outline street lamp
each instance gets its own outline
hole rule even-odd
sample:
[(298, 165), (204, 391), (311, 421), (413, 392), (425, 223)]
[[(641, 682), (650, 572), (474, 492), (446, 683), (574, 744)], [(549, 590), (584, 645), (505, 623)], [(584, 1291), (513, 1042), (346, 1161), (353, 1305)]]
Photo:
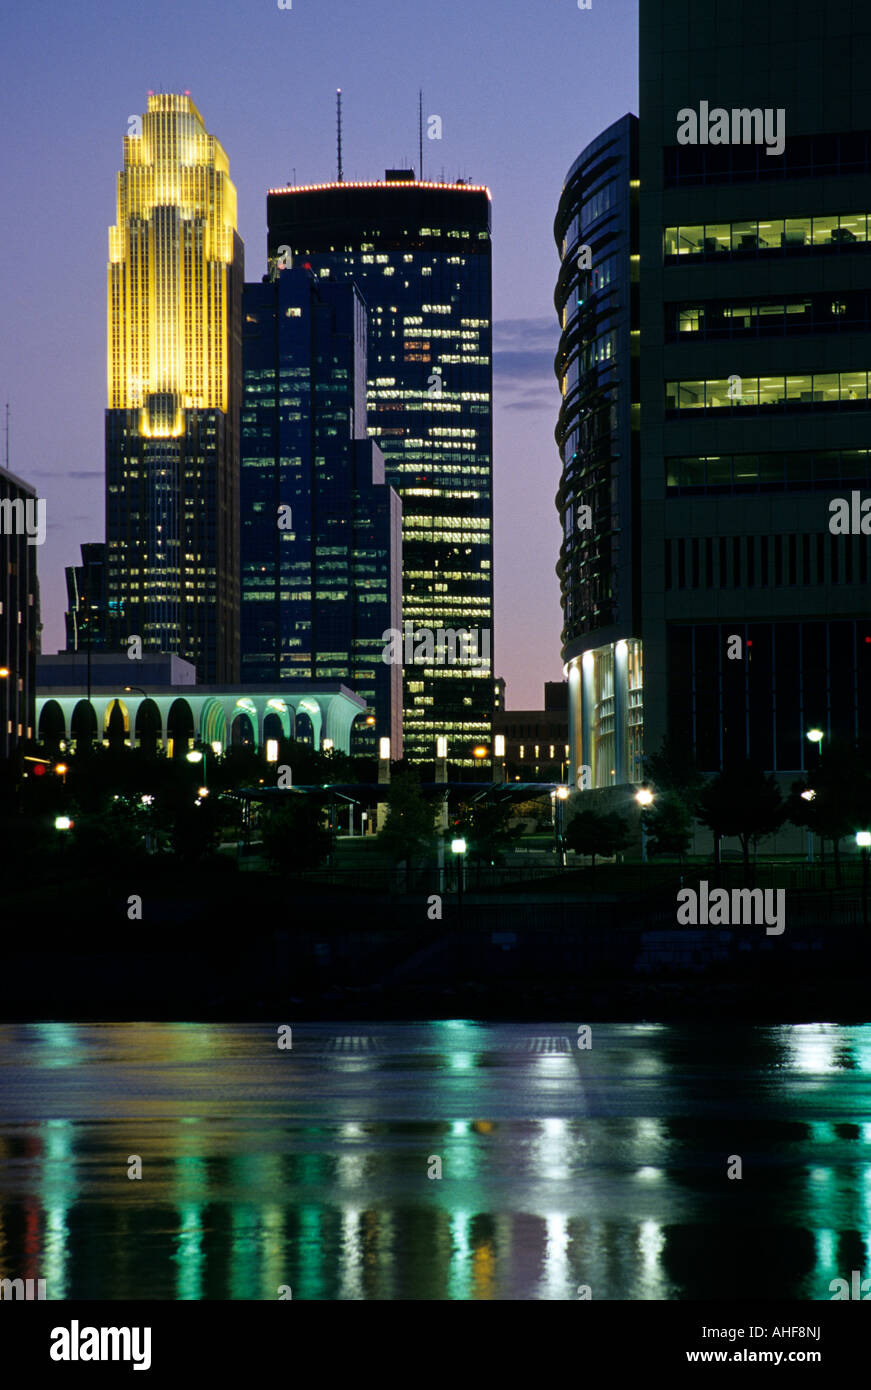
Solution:
[(816, 746), (817, 754), (818, 765), (822, 754), (822, 744), (824, 737), (824, 732), (815, 726), (807, 732), (806, 736), (808, 740)]
[(868, 923), (868, 895), (869, 869), (868, 848), (871, 844), (871, 831), (861, 831), (856, 833), (856, 844), (861, 848), (862, 868), (862, 900), (863, 924), (867, 929)]
[[(654, 798), (653, 792), (648, 787), (643, 787), (636, 793), (635, 800), (643, 810), (653, 804)], [(641, 855), (642, 863), (647, 863), (647, 836), (646, 827), (642, 815), (641, 824)]]
[(464, 871), (464, 858), (467, 848), (466, 838), (458, 837), (451, 840), (451, 849), (457, 860), (458, 910), (459, 908), (460, 923), (462, 923), (462, 898)]
[(192, 763), (198, 763), (202, 760), (203, 766), (203, 781), (207, 786), (207, 757), (205, 747), (201, 749), (194, 749), (189, 751), (186, 755), (186, 760)]
[(561, 866), (565, 868), (564, 828), (563, 824), (565, 803), (569, 795), (569, 788), (565, 786), (558, 786), (555, 791), (554, 807), (556, 812), (554, 819), (556, 850)]
[[(813, 834), (812, 828), (807, 827), (807, 859), (808, 863), (814, 863)], [(816, 790), (809, 788), (800, 793), (801, 799), (811, 803), (816, 797)]]

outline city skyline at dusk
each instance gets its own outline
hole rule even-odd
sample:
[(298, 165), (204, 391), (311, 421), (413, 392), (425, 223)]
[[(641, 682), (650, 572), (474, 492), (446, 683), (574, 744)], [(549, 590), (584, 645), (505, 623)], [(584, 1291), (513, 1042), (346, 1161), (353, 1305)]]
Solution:
[(220, 0), (113, 13), (85, 3), (10, 16), (0, 179), (7, 251), (0, 264), (0, 404), (12, 408), (0, 473), (0, 1299), (46, 1305), (7, 1319), (12, 1364), (120, 1360), (138, 1370), (194, 1367), (219, 1385), (294, 1367), (310, 1311), (263, 1304), (579, 1302), (585, 1351), (628, 1376), (683, 1363), (818, 1363), (832, 1382), (860, 1346), (861, 1320), (829, 1305), (871, 1299), (871, 58), (869, 0), (568, 0), (403, 6), (396, 0)]
[[(6, 129), (15, 133), (2, 154), (6, 208), (17, 210), (6, 230), (7, 257), (0, 275), (0, 296), (8, 329), (0, 358), (2, 397), (11, 407), (10, 467), (47, 498), (47, 539), (39, 554), (45, 653), (64, 645), (64, 566), (79, 563), (79, 545), (103, 538), (103, 416), (106, 404), (105, 281), (113, 187), (131, 117), (144, 111), (148, 90), (188, 90), (227, 153), (239, 203), (238, 229), (245, 245), (246, 279), (254, 281), (266, 272), (266, 194), (272, 186), (329, 182), (336, 173), (335, 88), (344, 91), (344, 179), (379, 180), (386, 168), (418, 165), (418, 89), (424, 92), (424, 175), (430, 179), (467, 177), (490, 188), (493, 200), (494, 328), (494, 506), (496, 674), (506, 678), (509, 707), (536, 707), (544, 679), (560, 679), (559, 521), (554, 502), (561, 467), (553, 433), (559, 398), (552, 367), (559, 331), (552, 298), (558, 266), (551, 229), (564, 175), (582, 147), (604, 125), (638, 106), (632, 55), (637, 46), (635, 4), (581, 12), (567, 0), (549, 11), (510, 11), (490, 0), (470, 14), (458, 3), (443, 5), (429, 24), (394, 3), (309, 7), (301, 0), (294, 8), (194, 4), (182, 13), (159, 3), (152, 14), (155, 27), (173, 26), (172, 59), (154, 57), (145, 26), (131, 13), (104, 30), (96, 5), (58, 11), (38, 42), (21, 14), (10, 16), (7, 48), (11, 78), (0, 98)], [(590, 45), (615, 56), (615, 65), (550, 88), (547, 105), (536, 97), (555, 53), (576, 51), (579, 63)], [(62, 240), (45, 214), (46, 200), (64, 210)], [(46, 75), (41, 100), (34, 109), (28, 97), (40, 70)], [(441, 141), (427, 138), (431, 113), (441, 116)], [(81, 54), (74, 72), (61, 62), (64, 48)], [(52, 382), (53, 410), (44, 409), (45, 382)], [(322, 47), (325, 25), (333, 35), (326, 58)], [(426, 26), (428, 44), (410, 42)], [(391, 64), (392, 85), (385, 87), (382, 71)]]

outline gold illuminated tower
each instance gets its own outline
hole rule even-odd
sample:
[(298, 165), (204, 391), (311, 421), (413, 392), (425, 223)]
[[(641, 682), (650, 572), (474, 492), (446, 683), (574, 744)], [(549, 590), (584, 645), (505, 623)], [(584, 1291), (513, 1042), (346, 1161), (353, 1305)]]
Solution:
[(244, 279), (243, 248), (236, 231), (236, 194), (224, 149), (206, 127), (189, 94), (150, 94), (145, 115), (131, 118), (117, 190), (117, 223), (109, 230), (107, 472), (107, 595), (111, 645), (126, 649), (129, 637), (140, 636), (144, 650), (174, 651), (196, 663), (201, 682), (235, 681), (238, 673), (238, 420), (241, 374), (241, 290)]

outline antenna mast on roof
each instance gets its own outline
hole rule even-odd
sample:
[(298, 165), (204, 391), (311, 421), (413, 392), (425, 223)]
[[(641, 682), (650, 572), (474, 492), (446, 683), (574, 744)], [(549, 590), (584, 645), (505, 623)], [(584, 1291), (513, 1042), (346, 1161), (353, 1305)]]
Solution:
[(419, 89), (419, 171), (418, 176), (420, 181), (423, 182), (423, 112), (422, 89)]
[(10, 406), (7, 401), (5, 409), (5, 463), (6, 469), (8, 472), (10, 457), (9, 451), (10, 435)]
[(341, 89), (337, 89), (337, 182), (343, 182), (342, 154), (342, 94)]

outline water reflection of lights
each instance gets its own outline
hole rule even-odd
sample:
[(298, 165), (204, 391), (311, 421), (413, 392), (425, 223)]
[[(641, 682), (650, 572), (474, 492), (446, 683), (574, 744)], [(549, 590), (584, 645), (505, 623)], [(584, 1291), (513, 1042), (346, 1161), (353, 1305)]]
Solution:
[(662, 1169), (651, 1166), (645, 1166), (638, 1169), (635, 1176), (646, 1182), (660, 1181), (664, 1175)]
[(542, 1276), (539, 1294), (539, 1298), (554, 1300), (567, 1298), (570, 1274), (568, 1253), (570, 1241), (568, 1222), (566, 1216), (561, 1213), (551, 1213), (545, 1216), (545, 1244)]
[(467, 1052), (455, 1052), (450, 1054), (449, 1059), (449, 1064), (452, 1071), (464, 1071), (466, 1072), (474, 1070), (477, 1063), (476, 1054)]
[(637, 1145), (642, 1146), (649, 1144), (657, 1146), (664, 1144), (666, 1136), (664, 1123), (659, 1119), (652, 1117), (641, 1117), (635, 1123), (635, 1130), (634, 1141)]
[(339, 1258), (341, 1277), (341, 1300), (360, 1300), (364, 1298), (363, 1277), (363, 1268), (362, 1227), (360, 1211), (354, 1208), (345, 1208), (342, 1213), (341, 1224), (341, 1244)]
[(356, 1186), (365, 1181), (367, 1166), (367, 1154), (360, 1152), (340, 1154), (337, 1158), (335, 1167), (337, 1180), (342, 1186)]
[(659, 1270), (660, 1255), (666, 1244), (665, 1234), (658, 1222), (652, 1220), (648, 1220), (641, 1223), (638, 1236), (638, 1245), (642, 1258), (644, 1273), (648, 1275)]
[(567, 1120), (553, 1117), (538, 1122), (539, 1134), (533, 1145), (533, 1166), (537, 1177), (553, 1180), (565, 1179), (571, 1175), (573, 1152), (576, 1146), (573, 1142)]
[(77, 1164), (74, 1147), (75, 1129), (70, 1120), (55, 1118), (43, 1122), (39, 1127), (42, 1150), (40, 1158), (41, 1176), (41, 1199), (45, 1214), (45, 1229), (43, 1267), (39, 1273), (45, 1277), (47, 1294), (50, 1299), (65, 1299), (67, 1295), (68, 1268), (70, 1255), (70, 1234), (67, 1216), (76, 1199), (78, 1184)]
[(573, 1068), (573, 1058), (571, 1052), (547, 1053), (535, 1054), (534, 1059), (538, 1070), (551, 1075), (570, 1072)]
[(835, 1056), (838, 1048), (843, 1045), (843, 1032), (828, 1032), (827, 1025), (811, 1024), (798, 1024), (786, 1029), (787, 1064), (797, 1071), (817, 1074), (841, 1070)]

